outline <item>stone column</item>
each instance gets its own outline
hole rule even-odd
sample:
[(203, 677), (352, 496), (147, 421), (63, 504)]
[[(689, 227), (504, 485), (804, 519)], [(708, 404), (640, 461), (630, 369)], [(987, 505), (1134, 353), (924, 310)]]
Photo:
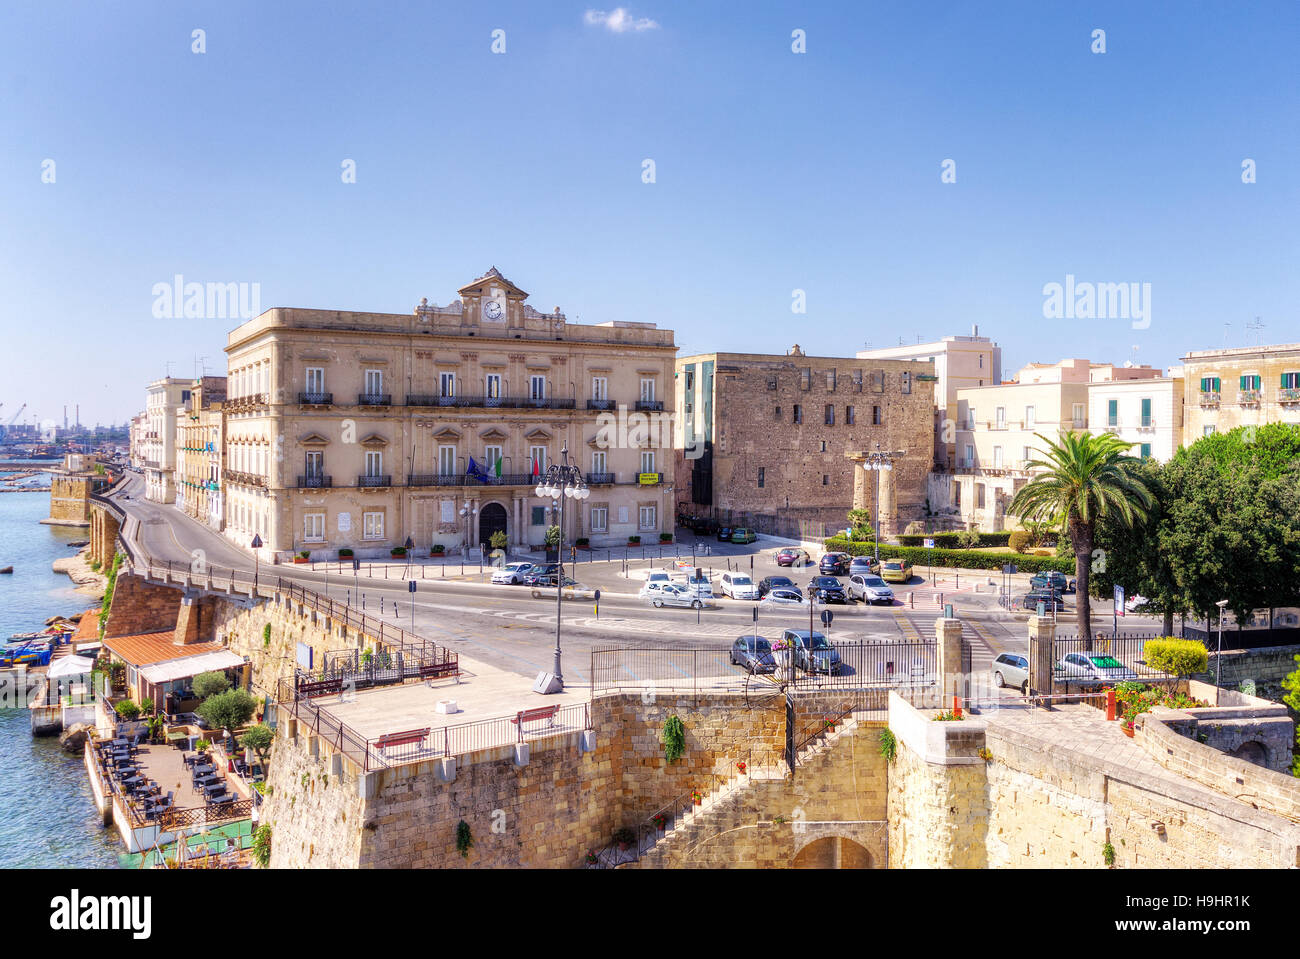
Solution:
[(875, 494), (874, 479), (871, 471), (862, 469), (865, 454), (859, 453), (845, 453), (846, 457), (850, 462), (853, 473), (853, 509), (870, 509)]
[(897, 527), (897, 484), (895, 478), (899, 465), (896, 461), (892, 470), (880, 470), (880, 513), (879, 517), (880, 533), (882, 537), (896, 535), (899, 531)]
[(962, 624), (959, 619), (941, 617), (936, 620), (936, 632), (938, 687), (942, 706), (950, 709), (953, 696), (964, 697), (966, 688), (961, 654), (962, 640)]
[(1055, 624), (1051, 617), (1031, 615), (1028, 621), (1028, 649), (1029, 669), (1028, 686), (1031, 695), (1051, 695), (1054, 687), (1054, 664), (1056, 660), (1054, 646)]

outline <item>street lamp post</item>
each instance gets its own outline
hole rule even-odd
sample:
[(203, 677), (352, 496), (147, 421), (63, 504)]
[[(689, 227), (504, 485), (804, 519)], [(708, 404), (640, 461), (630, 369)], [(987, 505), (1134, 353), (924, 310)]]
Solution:
[(470, 527), (471, 517), (476, 515), (478, 511), (476, 505), (471, 505), (470, 501), (466, 501), (458, 514), (465, 520), (465, 535), (464, 544), (462, 552), (462, 575), (464, 571), (464, 561), (468, 553), (470, 541)]
[(1216, 700), (1215, 705), (1219, 706), (1219, 692), (1221, 685), (1221, 665), (1223, 622), (1224, 609), (1228, 604), (1230, 600), (1224, 599), (1216, 602), (1219, 612), (1218, 647), (1216, 657)]
[(563, 565), (564, 531), (564, 508), (566, 499), (585, 500), (591, 494), (577, 465), (569, 463), (567, 444), (561, 450), (561, 462), (551, 464), (539, 481), (534, 493), (540, 497), (548, 497), (558, 502), (558, 526), (560, 533), (557, 549), (559, 564), (557, 579), (557, 613), (553, 669), (552, 673), (559, 689), (563, 690), (563, 681), (561, 661), (561, 631), (564, 576)]

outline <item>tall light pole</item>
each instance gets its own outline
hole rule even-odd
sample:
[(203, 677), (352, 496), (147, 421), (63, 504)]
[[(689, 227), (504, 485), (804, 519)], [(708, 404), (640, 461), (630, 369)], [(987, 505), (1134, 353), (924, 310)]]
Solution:
[(477, 506), (466, 501), (458, 514), (465, 519), (465, 538), (464, 543), (463, 556), (468, 556), (470, 541), (470, 525), (471, 517), (477, 514)]
[(574, 464), (570, 464), (566, 445), (561, 448), (561, 463), (551, 463), (544, 476), (540, 478), (534, 493), (539, 497), (548, 497), (558, 502), (559, 538), (557, 545), (557, 557), (559, 561), (557, 580), (557, 611), (555, 648), (552, 674), (559, 687), (558, 691), (563, 689), (561, 658), (561, 625), (564, 576), (563, 558), (564, 538), (564, 508), (566, 499), (584, 500), (591, 495), (579, 468)]
[(874, 554), (877, 571), (879, 573), (879, 519), (880, 477), (882, 471), (893, 471), (893, 460), (901, 456), (900, 452), (882, 452), (878, 442), (876, 451), (867, 453), (862, 465), (864, 470), (873, 471), (875, 476), (874, 517)]
[(1219, 612), (1218, 648), (1216, 658), (1216, 700), (1215, 705), (1219, 706), (1219, 691), (1221, 684), (1221, 664), (1222, 644), (1223, 622), (1224, 610), (1230, 600), (1224, 599), (1216, 602)]

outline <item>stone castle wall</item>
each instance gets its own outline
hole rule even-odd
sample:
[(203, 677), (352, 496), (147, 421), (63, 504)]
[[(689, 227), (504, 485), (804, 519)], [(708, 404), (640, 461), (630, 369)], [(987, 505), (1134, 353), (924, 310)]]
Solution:
[(50, 503), (50, 519), (64, 524), (89, 525), (90, 519), (90, 495), (94, 481), (88, 476), (65, 476), (53, 475), (51, 480)]

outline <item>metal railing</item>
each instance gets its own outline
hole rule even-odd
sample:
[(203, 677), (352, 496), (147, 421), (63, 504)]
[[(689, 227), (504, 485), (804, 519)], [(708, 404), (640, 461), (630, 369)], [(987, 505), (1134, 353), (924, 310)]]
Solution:
[(317, 475), (297, 476), (297, 488), (302, 489), (309, 489), (332, 488), (332, 477), (327, 475)]
[(531, 409), (576, 409), (576, 401), (572, 398), (535, 398), (527, 396), (496, 396), (474, 395), (442, 396), (435, 394), (407, 394), (405, 405), (421, 407), (482, 408)]
[(585, 474), (586, 481), (589, 486), (600, 485), (612, 485), (616, 483), (616, 474), (612, 472), (603, 472), (599, 473), (589, 473)]
[(595, 410), (606, 411), (616, 409), (616, 401), (609, 399), (588, 399), (585, 407), (589, 410)]
[(1204, 406), (1216, 406), (1220, 404), (1221, 396), (1219, 392), (1205, 391), (1199, 392), (1199, 405)]
[(360, 406), (390, 406), (392, 403), (392, 395), (383, 393), (362, 393), (358, 395), (357, 404)]
[(635, 404), (636, 411), (664, 411), (664, 401), (638, 399)]
[(392, 485), (391, 479), (391, 475), (361, 475), (356, 478), (356, 487), (361, 488), (375, 488), (388, 487)]
[(332, 393), (324, 392), (300, 392), (298, 395), (298, 403), (301, 405), (333, 405), (333, 397)]
[(1109, 676), (1090, 677), (1083, 675), (1071, 675), (1062, 663), (1068, 654), (1086, 653), (1111, 656), (1139, 678), (1170, 678), (1166, 673), (1150, 666), (1145, 659), (1145, 647), (1148, 641), (1157, 637), (1142, 635), (1097, 633), (1089, 646), (1082, 637), (1066, 637), (1058, 636), (1054, 639), (1053, 660), (1056, 665), (1055, 676), (1056, 681), (1075, 683), (1102, 682), (1107, 683), (1122, 680), (1123, 676)]
[(407, 477), (407, 486), (438, 486), (442, 487), (481, 486), (520, 486), (535, 485), (538, 481), (538, 477), (525, 473), (507, 473), (497, 476), (489, 472), (485, 478), (469, 474), (412, 474)]

